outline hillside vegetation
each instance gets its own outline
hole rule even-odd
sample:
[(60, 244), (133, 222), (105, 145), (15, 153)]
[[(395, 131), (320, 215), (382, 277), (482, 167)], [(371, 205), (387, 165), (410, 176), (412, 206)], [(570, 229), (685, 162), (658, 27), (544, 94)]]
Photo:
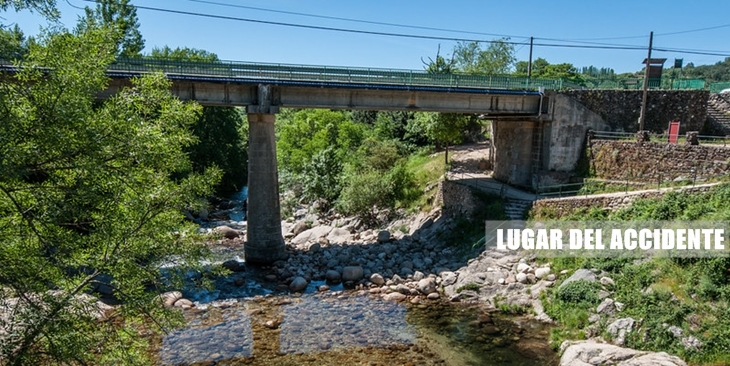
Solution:
[[(637, 326), (626, 336), (626, 345), (632, 348), (668, 352), (691, 362), (701, 364), (730, 364), (730, 257), (713, 258), (653, 258), (645, 260), (630, 258), (562, 258), (554, 260), (552, 264), (555, 270), (586, 268), (601, 271), (615, 281), (615, 290), (611, 298), (626, 305), (619, 317), (630, 317), (637, 320)], [(672, 192), (660, 199), (640, 200), (623, 209), (613, 212), (600, 209), (578, 210), (562, 219), (571, 220), (726, 220), (730, 217), (730, 184), (722, 184), (706, 194), (697, 194)], [(591, 327), (588, 318), (602, 300), (598, 296), (601, 286), (579, 280), (561, 288), (556, 287), (545, 293), (543, 299), (547, 313), (561, 324), (551, 335), (554, 346), (558, 346), (562, 340), (585, 338), (587, 333), (606, 336), (607, 324), (601, 321)], [(685, 346), (673, 332), (677, 332), (681, 328), (682, 337), (694, 337), (701, 342), (700, 346)]]

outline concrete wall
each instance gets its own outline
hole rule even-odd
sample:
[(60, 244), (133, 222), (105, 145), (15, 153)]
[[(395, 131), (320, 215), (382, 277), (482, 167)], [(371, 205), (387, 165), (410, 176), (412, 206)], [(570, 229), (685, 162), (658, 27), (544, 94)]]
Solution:
[[(680, 132), (693, 131), (700, 131), (706, 122), (707, 104), (710, 92), (701, 90), (649, 90), (647, 98), (648, 109), (644, 129), (659, 133), (667, 129), (670, 121), (681, 121)], [(612, 131), (619, 131), (636, 132), (638, 128), (638, 120), (640, 113), (642, 98), (642, 90), (570, 90), (559, 93), (571, 97), (601, 117), (609, 126)]]
[(550, 123), (550, 136), (545, 136), (549, 142), (548, 150), (543, 153), (543, 168), (548, 171), (567, 172), (573, 172), (582, 154), (586, 139), (586, 132), (590, 129), (598, 131), (609, 130), (609, 126), (601, 117), (570, 96), (556, 93), (550, 96), (551, 104)]
[(515, 121), (499, 120), (493, 122), (493, 143), (494, 147), (493, 168), (493, 175), (495, 179), (517, 186), (532, 187), (532, 154), (533, 134), (535, 131), (535, 126), (537, 122), (525, 121)]
[(692, 179), (696, 178), (700, 180), (725, 174), (730, 173), (730, 147), (703, 145), (696, 145), (672, 144), (656, 142), (646, 142), (642, 143), (600, 140), (592, 140), (588, 147), (590, 158), (590, 166), (599, 178), (620, 180), (629, 179), (633, 181), (655, 182), (672, 180), (678, 178)]

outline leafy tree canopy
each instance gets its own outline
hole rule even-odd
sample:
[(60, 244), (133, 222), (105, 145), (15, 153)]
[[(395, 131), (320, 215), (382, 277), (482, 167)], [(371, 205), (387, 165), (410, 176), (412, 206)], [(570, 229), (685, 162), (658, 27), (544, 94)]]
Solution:
[(511, 72), (516, 61), (514, 45), (508, 43), (509, 38), (504, 38), (491, 41), (487, 47), (483, 48), (481, 43), (477, 42), (461, 42), (457, 43), (452, 52), (452, 58), (455, 68), (463, 73), (484, 75), (507, 74)]
[(218, 56), (214, 53), (199, 49), (184, 47), (183, 48), (177, 47), (173, 49), (168, 46), (161, 48), (154, 47), (149, 56), (154, 58), (163, 59), (182, 61), (205, 62), (215, 62), (219, 61)]
[(0, 0), (0, 10), (5, 11), (12, 9), (16, 11), (27, 9), (31, 11), (35, 11), (50, 19), (58, 19), (59, 13), (56, 7), (56, 0)]
[[(169, 83), (161, 74), (134, 80), (131, 87), (99, 105), (95, 96), (108, 85), (104, 71), (116, 55), (111, 31), (88, 27), (78, 34), (62, 33), (42, 36), (23, 59), (21, 72), (0, 81), (0, 255), (0, 351), (5, 364), (149, 364), (138, 325), (154, 320), (154, 329), (167, 328), (180, 319), (164, 309), (152, 288), (162, 289), (160, 263), (174, 259), (180, 265), (196, 266), (205, 252), (195, 241), (195, 228), (184, 223), (183, 210), (211, 191), (211, 185), (221, 176), (216, 169), (174, 180), (173, 176), (191, 168), (185, 149), (196, 141), (189, 128), (201, 114), (200, 106), (180, 102), (169, 93)], [(124, 304), (117, 313), (103, 312), (89, 293), (102, 284), (110, 286), (114, 296)]]
[(97, 4), (96, 9), (85, 8), (85, 17), (80, 22), (79, 27), (82, 28), (97, 26), (104, 26), (113, 29), (113, 37), (117, 45), (116, 55), (122, 57), (139, 57), (144, 46), (144, 40), (139, 30), (140, 25), (136, 13), (136, 8), (129, 4), (129, 0), (96, 0)]

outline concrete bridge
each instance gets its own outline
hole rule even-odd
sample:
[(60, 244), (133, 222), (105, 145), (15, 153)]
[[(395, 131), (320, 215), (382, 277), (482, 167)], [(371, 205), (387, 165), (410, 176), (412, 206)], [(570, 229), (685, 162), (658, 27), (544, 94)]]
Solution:
[[(530, 79), (505, 76), (487, 76), (431, 74), (421, 71), (307, 66), (229, 62), (207, 63), (144, 59), (117, 60), (106, 72), (111, 79), (108, 89), (99, 96), (104, 98), (114, 94), (122, 87), (130, 85), (130, 78), (153, 72), (163, 72), (173, 84), (172, 92), (183, 100), (193, 100), (208, 106), (246, 106), (249, 126), (248, 225), (245, 258), (250, 263), (269, 263), (287, 257), (282, 236), (274, 123), (280, 108), (310, 108), (420, 111), (482, 114), (493, 121), (494, 177), (517, 186), (535, 186), (539, 171), (543, 169), (572, 170), (579, 155), (586, 128), (591, 124), (581, 125), (585, 113), (557, 94), (543, 91), (561, 89), (561, 80)], [(13, 66), (0, 63), (0, 69), (12, 72)], [(559, 121), (557, 126), (550, 125), (553, 120)]]

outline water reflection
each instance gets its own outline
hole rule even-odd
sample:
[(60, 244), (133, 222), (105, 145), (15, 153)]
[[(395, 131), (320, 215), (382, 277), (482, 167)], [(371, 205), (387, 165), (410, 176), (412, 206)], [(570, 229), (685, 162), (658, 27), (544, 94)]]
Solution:
[(324, 350), (371, 346), (382, 346), (398, 344), (411, 344), (415, 342), (416, 335), (412, 326), (405, 321), (406, 308), (402, 305), (394, 302), (388, 302), (369, 297), (353, 297), (342, 300), (313, 297), (308, 297), (299, 302), (284, 306), (284, 316), (280, 336), (280, 347), (282, 353), (305, 353)]
[(223, 322), (208, 326), (204, 326), (200, 318), (189, 323), (188, 328), (173, 332), (164, 338), (160, 356), (163, 363), (172, 365), (187, 364), (209, 361), (228, 360), (249, 357), (253, 354), (253, 331), (249, 316), (243, 311), (239, 309), (221, 313)]
[(272, 365), (374, 364), (415, 365), (557, 365), (557, 357), (547, 343), (548, 327), (530, 320), (519, 318), (504, 318), (488, 313), (480, 306), (466, 306), (435, 302), (417, 305), (385, 301), (378, 297), (358, 295), (346, 292), (329, 292), (322, 294), (306, 294), (299, 297), (279, 296), (265, 296), (200, 304), (184, 313), (189, 322), (187, 328), (170, 334), (162, 340), (158, 362), (167, 365), (187, 365), (199, 363)]

